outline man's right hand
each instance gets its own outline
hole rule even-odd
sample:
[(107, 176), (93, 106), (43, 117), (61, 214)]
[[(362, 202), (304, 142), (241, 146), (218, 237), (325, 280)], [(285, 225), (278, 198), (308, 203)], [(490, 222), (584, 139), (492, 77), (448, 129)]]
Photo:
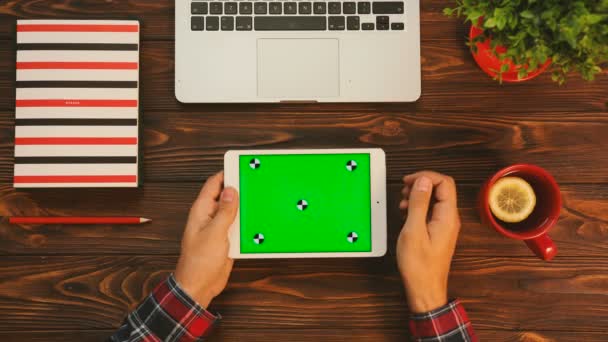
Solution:
[(407, 218), (399, 237), (397, 245), (397, 261), (404, 283), (410, 308), (413, 313), (422, 313), (431, 311), (445, 305), (448, 301), (447, 292), (448, 274), (460, 227), (460, 221), (457, 205), (456, 187), (453, 178), (441, 174), (429, 171), (424, 171), (404, 177), (403, 199), (400, 204), (400, 209), (407, 210)]
[(189, 295), (201, 306), (206, 309), (213, 298), (220, 294), (226, 286), (233, 266), (233, 260), (228, 257), (229, 248), (228, 231), (236, 216), (239, 204), (237, 191), (233, 188), (223, 188), (223, 173), (220, 172), (212, 177), (206, 182), (191, 209), (182, 240), (181, 254), (175, 272), (175, 279), (185, 292)]

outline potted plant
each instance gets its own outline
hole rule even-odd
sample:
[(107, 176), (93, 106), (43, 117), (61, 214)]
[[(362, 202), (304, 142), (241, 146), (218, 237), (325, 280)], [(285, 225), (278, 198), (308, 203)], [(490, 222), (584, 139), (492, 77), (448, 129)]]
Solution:
[(482, 70), (499, 81), (516, 82), (531, 79), (549, 68), (552, 72), (552, 79), (560, 84), (564, 83), (569, 72), (577, 72), (584, 80), (592, 80), (602, 69), (608, 61), (608, 0), (456, 0), (454, 7), (445, 8), (444, 13), (449, 16), (464, 17), (471, 25), (468, 44), (476, 61)]

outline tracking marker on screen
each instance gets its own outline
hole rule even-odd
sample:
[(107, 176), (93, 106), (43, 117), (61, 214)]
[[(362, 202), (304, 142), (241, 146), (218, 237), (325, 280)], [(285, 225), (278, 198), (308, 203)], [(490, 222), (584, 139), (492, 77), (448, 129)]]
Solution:
[(259, 245), (263, 243), (265, 238), (264, 239), (264, 235), (260, 233), (256, 234), (255, 233), (253, 240), (255, 244)]
[(255, 158), (251, 160), (249, 164), (252, 169), (258, 169), (261, 165), (261, 163), (259, 159)]
[(355, 232), (350, 232), (347, 236), (347, 241), (350, 243), (355, 243), (358, 239), (358, 234)]
[(302, 211), (306, 210), (308, 206), (308, 202), (305, 200), (300, 200), (297, 202), (297, 206), (298, 210)]
[(357, 168), (357, 164), (355, 160), (349, 160), (346, 164), (346, 169), (351, 172), (355, 170)]

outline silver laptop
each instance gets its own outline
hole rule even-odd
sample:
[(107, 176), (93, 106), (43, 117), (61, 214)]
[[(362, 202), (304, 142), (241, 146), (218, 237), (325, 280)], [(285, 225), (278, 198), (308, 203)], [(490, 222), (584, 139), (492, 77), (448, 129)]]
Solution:
[(421, 90), (419, 0), (346, 1), (264, 0), (176, 0), (175, 37), (175, 92), (178, 100), (185, 103), (314, 102), (408, 102), (418, 100)]

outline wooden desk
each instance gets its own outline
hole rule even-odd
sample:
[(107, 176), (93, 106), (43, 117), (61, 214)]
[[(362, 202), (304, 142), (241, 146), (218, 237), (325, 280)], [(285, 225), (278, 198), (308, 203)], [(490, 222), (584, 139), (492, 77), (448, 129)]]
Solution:
[[(608, 326), (608, 81), (605, 74), (592, 84), (573, 78), (563, 88), (551, 83), (549, 74), (523, 84), (499, 86), (476, 67), (464, 42), (466, 28), (459, 20), (446, 18), (440, 13), (446, 2), (437, 0), (422, 1), (423, 96), (417, 103), (405, 104), (265, 105), (180, 105), (173, 94), (173, 1), (117, 0), (113, 1), (11, 0), (0, 5), (0, 214), (57, 215), (138, 214), (155, 219), (151, 225), (132, 227), (49, 226), (28, 228), (0, 224), (0, 341), (78, 341), (101, 340), (117, 328), (128, 311), (174, 268), (187, 211), (204, 179), (222, 168), (222, 155), (228, 149), (262, 147), (266, 148), (383, 147), (387, 153), (390, 204), (389, 253), (382, 259), (250, 261), (237, 262), (228, 288), (212, 305), (212, 310), (221, 312), (225, 318), (213, 341), (403, 341), (407, 335), (407, 309), (394, 259), (396, 238), (403, 220), (397, 208), (401, 176), (422, 169), (433, 169), (454, 176), (458, 183), (463, 226), (450, 280), (450, 294), (462, 299), (482, 341), (606, 341)], [(85, 18), (111, 15), (119, 19), (131, 14), (143, 20), (142, 71), (145, 158), (145, 185), (139, 190), (45, 190), (15, 191), (11, 186), (13, 157), (14, 93), (14, 59), (13, 42), (14, 18)], [(559, 256), (549, 264), (533, 257), (522, 243), (508, 240), (479, 225), (474, 202), (482, 181), (499, 168), (515, 162), (537, 163), (551, 171), (563, 189), (564, 207), (561, 220), (551, 234), (559, 248)]]

